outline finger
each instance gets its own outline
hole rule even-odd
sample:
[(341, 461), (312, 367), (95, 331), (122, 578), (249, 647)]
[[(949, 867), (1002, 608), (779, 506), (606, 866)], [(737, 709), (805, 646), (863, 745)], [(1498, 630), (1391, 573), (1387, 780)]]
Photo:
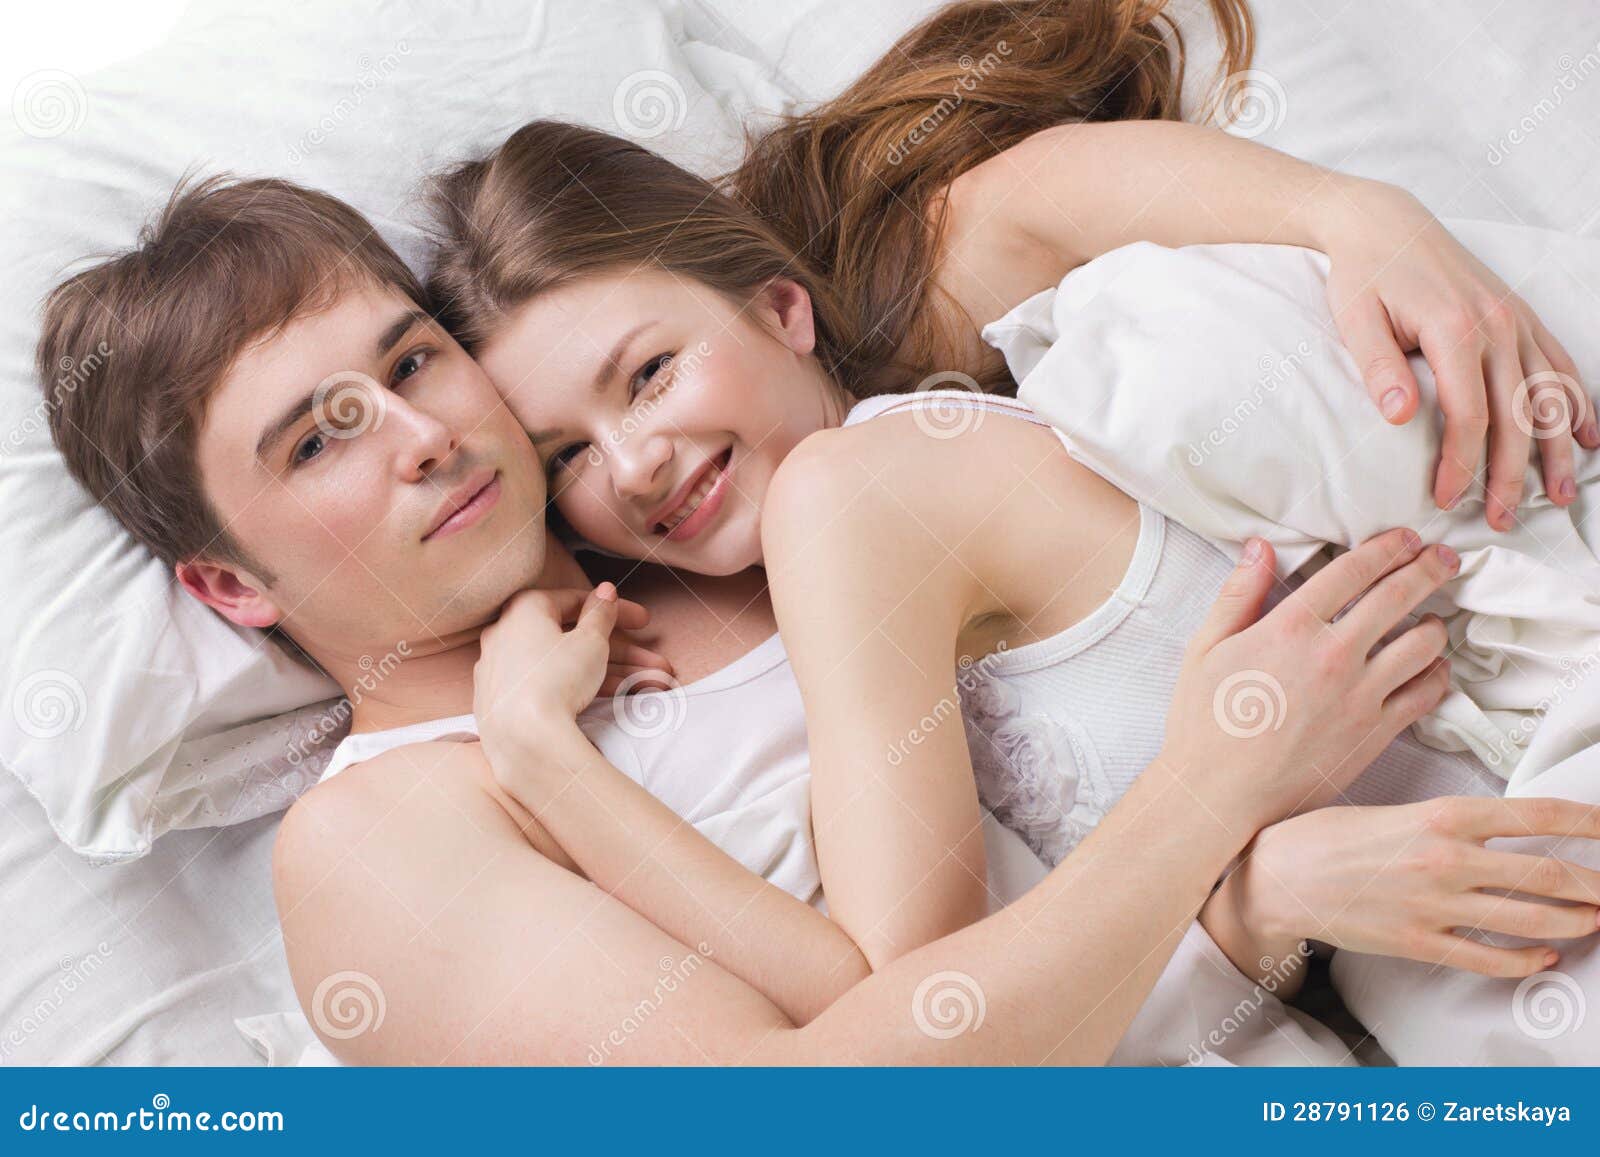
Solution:
[(1528, 375), (1518, 397), (1526, 399), (1526, 408), (1518, 411), (1525, 416), (1539, 454), (1541, 471), (1547, 495), (1559, 506), (1569, 505), (1576, 497), (1573, 445), (1573, 432), (1588, 421), (1587, 400), (1575, 379), (1559, 373), (1531, 343), (1522, 365)]
[(1459, 570), (1460, 560), (1454, 550), (1441, 543), (1422, 550), (1413, 560), (1384, 576), (1357, 600), (1335, 625), (1335, 630), (1354, 640), (1364, 655), (1442, 585), (1452, 579)]
[(1503, 934), (1531, 940), (1568, 940), (1590, 935), (1597, 931), (1597, 909), (1590, 904), (1556, 905), (1481, 893), (1471, 893), (1460, 897), (1453, 920), (1460, 927)]
[(1449, 691), (1449, 660), (1440, 658), (1426, 670), (1394, 690), (1384, 701), (1382, 713), (1390, 738), (1434, 709)]
[(1589, 396), (1575, 362), (1565, 348), (1545, 327), (1538, 317), (1529, 312), (1527, 318), (1539, 350), (1556, 372), (1568, 378), (1574, 388), (1573, 429), (1579, 443), (1587, 449), (1600, 448), (1600, 418), (1594, 400)]
[[(543, 588), (526, 590), (518, 593), (512, 605), (538, 609), (541, 615), (549, 617), (567, 627), (576, 622), (592, 594), (592, 588), (575, 588)], [(650, 612), (641, 604), (618, 597), (615, 601), (618, 611), (617, 625), (626, 630), (636, 630), (648, 625)], [(602, 584), (615, 591), (614, 584)]]
[(1480, 849), (1466, 860), (1464, 868), (1474, 887), (1494, 888), (1600, 907), (1600, 873), (1553, 855), (1528, 855)]
[(604, 641), (609, 652), (611, 636), (616, 626), (618, 615), (618, 599), (614, 585), (605, 581), (591, 591), (585, 599), (577, 621), (573, 628), (574, 632), (586, 632)]
[(1329, 621), (1385, 574), (1413, 560), (1422, 548), (1420, 537), (1405, 527), (1383, 532), (1339, 556), (1315, 574), (1286, 599), (1285, 603), (1296, 603), (1324, 622)]
[(665, 657), (654, 651), (631, 642), (622, 634), (614, 633), (610, 640), (610, 661), (615, 664), (624, 664), (641, 668), (652, 668), (667, 674), (673, 674), (673, 667)]
[(615, 675), (619, 681), (625, 683), (627, 692), (646, 691), (670, 691), (675, 689), (678, 685), (672, 677), (653, 667), (642, 667), (629, 664), (613, 664), (608, 666), (608, 676)]
[(1191, 638), (1189, 648), (1196, 653), (1204, 653), (1255, 622), (1273, 581), (1275, 553), (1270, 543), (1263, 539), (1251, 538), (1244, 544), (1238, 564), (1225, 581), (1206, 618)]
[[(1486, 499), (1486, 518), (1491, 528), (1504, 531), (1513, 525), (1514, 513), (1522, 498), (1531, 444), (1534, 436), (1536, 411), (1529, 405), (1529, 390), (1524, 384), (1521, 362), (1514, 348), (1496, 344), (1485, 355), (1492, 419), (1489, 435), (1489, 474)], [(1567, 437), (1564, 428), (1559, 437)]]
[(1461, 936), (1448, 933), (1437, 933), (1426, 938), (1422, 943), (1422, 951), (1414, 958), (1492, 977), (1511, 978), (1527, 977), (1552, 966), (1559, 960), (1559, 955), (1547, 946), (1537, 945), (1518, 948), (1495, 947)]
[(1516, 797), (1484, 800), (1481, 805), (1464, 809), (1462, 834), (1478, 840), (1501, 837), (1555, 836), (1600, 839), (1600, 806), (1567, 799), (1548, 797)]
[(1381, 648), (1371, 662), (1373, 677), (1379, 680), (1385, 694), (1429, 669), (1449, 644), (1449, 633), (1442, 620), (1437, 615), (1429, 615), (1418, 624)]
[(1375, 293), (1365, 293), (1335, 317), (1340, 336), (1360, 369), (1369, 394), (1387, 421), (1398, 425), (1409, 421), (1416, 413), (1420, 392), (1406, 357), (1395, 337), (1392, 323), (1387, 311)]
[(1445, 425), (1434, 492), (1435, 503), (1443, 509), (1451, 509), (1471, 488), (1482, 460), (1490, 413), (1477, 339), (1469, 338), (1459, 342), (1441, 340), (1426, 333), (1421, 336), (1423, 351), (1436, 376), (1439, 404), (1445, 415)]

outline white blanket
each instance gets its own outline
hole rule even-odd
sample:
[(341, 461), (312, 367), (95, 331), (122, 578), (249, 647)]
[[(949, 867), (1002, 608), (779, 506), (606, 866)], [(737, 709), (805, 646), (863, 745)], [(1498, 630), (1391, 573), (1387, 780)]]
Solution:
[[(1577, 449), (1579, 499), (1567, 509), (1550, 503), (1535, 465), (1513, 530), (1496, 534), (1483, 520), (1482, 483), (1452, 512), (1437, 511), (1430, 496), (1441, 431), (1433, 378), (1421, 356), (1410, 358), (1425, 396), (1420, 416), (1403, 427), (1390, 426), (1377, 412), (1335, 328), (1326, 295), (1327, 258), (1309, 250), (1285, 246), (1225, 245), (1168, 249), (1141, 242), (1088, 263), (985, 329), (983, 336), (1005, 354), (1025, 401), (1065, 433), (1075, 456), (1131, 494), (1236, 554), (1246, 538), (1261, 535), (1276, 546), (1280, 578), (1306, 567), (1328, 545), (1345, 549), (1390, 526), (1408, 526), (1461, 552), (1462, 572), (1421, 608), (1442, 615), (1451, 631), (1452, 694), (1416, 728), (1419, 739), (1442, 750), (1469, 750), (1514, 784), (1523, 785), (1600, 737), (1600, 616), (1600, 455)], [(1526, 299), (1573, 354), (1588, 383), (1600, 384), (1600, 343), (1594, 336), (1600, 243), (1501, 223), (1449, 222), (1457, 234)]]

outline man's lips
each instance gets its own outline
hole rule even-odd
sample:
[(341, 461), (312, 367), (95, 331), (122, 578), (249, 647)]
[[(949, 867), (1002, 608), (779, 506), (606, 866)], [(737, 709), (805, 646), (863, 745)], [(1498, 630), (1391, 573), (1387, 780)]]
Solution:
[(423, 535), (422, 541), (428, 541), (464, 530), (479, 521), (497, 502), (501, 489), (498, 471), (478, 471), (453, 492), (441, 506), (428, 532)]
[[(650, 524), (652, 531), (662, 534), (670, 540), (681, 541), (693, 537), (708, 525), (722, 505), (728, 488), (732, 451), (731, 447), (708, 461), (681, 485), (670, 501), (660, 509)], [(684, 507), (691, 507), (691, 512), (684, 516)]]

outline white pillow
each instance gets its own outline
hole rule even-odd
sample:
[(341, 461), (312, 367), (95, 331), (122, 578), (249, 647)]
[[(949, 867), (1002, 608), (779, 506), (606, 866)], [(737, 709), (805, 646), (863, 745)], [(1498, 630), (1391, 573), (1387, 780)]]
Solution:
[[(39, 73), (25, 80), (0, 144), (0, 265), (8, 271), (0, 291), (0, 604), (0, 760), (25, 782), (73, 850), (103, 861), (139, 856), (163, 830), (238, 822), (282, 808), (313, 780), (343, 727), (343, 712), (326, 713), (337, 687), (286, 658), (257, 632), (234, 627), (177, 589), (167, 569), (140, 548), (72, 482), (50, 440), (32, 358), (42, 297), (86, 257), (124, 250), (188, 169), (288, 177), (350, 200), (414, 266), (424, 254), (414, 201), (421, 176), (447, 161), (488, 149), (530, 118), (550, 115), (629, 135), (698, 172), (718, 172), (740, 156), (740, 124), (726, 104), (781, 103), (756, 68), (714, 48), (687, 44), (677, 0), (592, 0), (580, 6), (543, 0), (492, 0), (463, 10), (372, 0), (329, 6), (303, 0), (268, 5), (229, 0), (188, 15), (162, 48), (92, 76)], [(59, 369), (69, 379), (115, 349)], [(716, 68), (718, 95), (708, 95), (701, 68)]]

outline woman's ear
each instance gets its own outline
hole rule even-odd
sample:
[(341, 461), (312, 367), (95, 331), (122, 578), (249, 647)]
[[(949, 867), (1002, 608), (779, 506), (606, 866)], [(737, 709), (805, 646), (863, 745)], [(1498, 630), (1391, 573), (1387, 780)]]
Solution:
[(234, 623), (243, 626), (263, 629), (276, 625), (283, 617), (282, 609), (262, 590), (262, 584), (246, 573), (218, 563), (197, 559), (176, 563), (175, 572), (178, 582), (194, 597)]
[(777, 337), (795, 353), (802, 356), (808, 355), (814, 350), (816, 341), (815, 326), (810, 295), (806, 289), (796, 281), (786, 278), (777, 278), (766, 284), (761, 295), (761, 313), (770, 323)]

